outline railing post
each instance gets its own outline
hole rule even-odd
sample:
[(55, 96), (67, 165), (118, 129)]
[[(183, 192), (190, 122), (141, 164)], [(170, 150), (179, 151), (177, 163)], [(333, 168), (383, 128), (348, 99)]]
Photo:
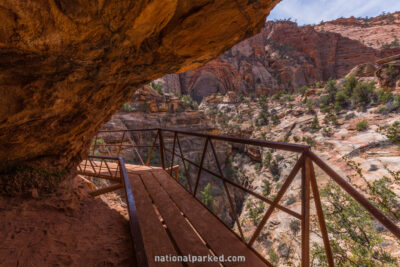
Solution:
[(207, 137), (205, 141), (205, 142), (202, 155), (198, 172), (195, 186), (193, 194), (196, 198), (197, 187), (198, 188), (199, 181), (203, 167), (204, 160), (206, 153), (209, 140), (209, 137)]
[(303, 165), (302, 172), (301, 189), (302, 187), (301, 195), (302, 199), (301, 203), (302, 213), (301, 229), (302, 255), (302, 267), (309, 267), (310, 265), (310, 206), (310, 187), (311, 165), (312, 163), (310, 159), (306, 154), (305, 160)]
[(117, 156), (119, 157), (121, 151), (121, 147), (125, 137), (126, 131), (124, 131), (122, 135), (122, 137), (120, 141), (120, 143), (118, 149)]
[(151, 156), (157, 140), (158, 135), (158, 131), (156, 134), (150, 150), (146, 163), (146, 166), (150, 166), (149, 165), (151, 159)]
[(95, 137), (95, 141), (93, 146), (92, 155), (95, 155), (95, 152), (97, 144), (98, 134), (100, 133), (97, 133)]
[(158, 129), (159, 141), (160, 152), (161, 162), (162, 167), (165, 171), (164, 153), (164, 144), (163, 140), (162, 131), (161, 129)]
[(309, 158), (307, 158), (311, 161), (310, 165), (311, 183), (311, 187), (314, 199), (314, 201), (318, 218), (318, 220), (323, 241), (329, 267), (334, 267), (334, 263), (333, 256), (330, 244), (324, 216), (318, 187), (316, 179), (313, 165), (313, 161)]
[(170, 167), (170, 176), (172, 176), (172, 171), (174, 170), (172, 170), (174, 159), (175, 154), (175, 150), (176, 138), (177, 134), (178, 133), (174, 132), (174, 138), (172, 152), (172, 157)]

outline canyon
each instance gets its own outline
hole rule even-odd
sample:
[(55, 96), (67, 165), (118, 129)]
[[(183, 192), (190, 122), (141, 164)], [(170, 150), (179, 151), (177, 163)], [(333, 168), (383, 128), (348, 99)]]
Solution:
[[(300, 143), (311, 145), (313, 150), (360, 190), (365, 190), (366, 182), (372, 183), (386, 177), (391, 177), (390, 171), (398, 172), (399, 151), (397, 146), (379, 128), (388, 127), (398, 122), (400, 84), (399, 47), (364, 45), (357, 35), (361, 32), (350, 28), (367, 28), (358, 24), (359, 19), (350, 18), (324, 23), (320, 25), (300, 27), (290, 21), (268, 22), (260, 34), (235, 46), (220, 57), (195, 70), (179, 74), (167, 75), (138, 92), (127, 103), (126, 107), (119, 111), (103, 128), (109, 130), (150, 128), (154, 126), (256, 139)], [(238, 146), (222, 142), (215, 142), (218, 156), (224, 175), (247, 188), (273, 200), (297, 158), (296, 154), (251, 146)], [(289, 216), (281, 212), (274, 212), (254, 246), (259, 253), (280, 266), (291, 266), (300, 260), (300, 240), (299, 225)], [(361, 85), (373, 84), (375, 90), (368, 97), (371, 102), (360, 108), (352, 102), (334, 112), (334, 106), (328, 108), (324, 102), (330, 78), (336, 78), (335, 87), (344, 88), (348, 80), (353, 78)], [(203, 202), (223, 221), (238, 233), (238, 228), (221, 183), (212, 176), (201, 174), (198, 199)], [(250, 237), (268, 207), (250, 195), (230, 187), (245, 239)], [(393, 24), (387, 25), (386, 20), (391, 14), (371, 19), (374, 31), (387, 42), (395, 42), (396, 35), (392, 35), (392, 29), (399, 31), (399, 14), (395, 12)], [(203, 142), (195, 137), (183, 137), (183, 152), (189, 159), (198, 163), (202, 152)], [(299, 212), (301, 207), (299, 190), (301, 178), (296, 176), (295, 181), (281, 201), (284, 206)], [(400, 256), (398, 246), (392, 237), (382, 230), (385, 242), (380, 245), (398, 260)], [(129, 136), (137, 144), (151, 144), (152, 136), (134, 132)], [(316, 167), (319, 187), (325, 189), (329, 184), (329, 177)], [(347, 38), (340, 35), (340, 30), (330, 32), (326, 31), (332, 25), (346, 25)], [(206, 154), (205, 167), (217, 173), (218, 169), (212, 159), (212, 155)], [(174, 164), (179, 165), (179, 181), (184, 184), (186, 177), (180, 160), (176, 158)], [(124, 156), (137, 164), (134, 151), (127, 150)], [(320, 236), (313, 234), (312, 239), (314, 249), (321, 245)], [(173, 136), (166, 135), (166, 147), (172, 150)], [(189, 171), (189, 178), (194, 182), (198, 170), (194, 168)], [(270, 47), (285, 41), (284, 57), (280, 53), (278, 46)], [(380, 94), (394, 94), (390, 100), (382, 100)], [(393, 181), (392, 190), (398, 194), (400, 185)], [(361, 122), (367, 125), (365, 129), (357, 129)], [(278, 79), (295, 82), (279, 84)], [(109, 140), (119, 140), (121, 136), (115, 135)], [(272, 72), (273, 66), (279, 65), (278, 71)], [(211, 204), (206, 200), (205, 195), (212, 198)], [(364, 176), (359, 176), (356, 171), (360, 169)], [(379, 38), (370, 33), (368, 38)], [(172, 157), (167, 153), (168, 162)], [(103, 140), (108, 144), (106, 135)], [(270, 60), (275, 54), (275, 61)], [(200, 102), (199, 107), (193, 102)]]
[(343, 77), (355, 66), (365, 63), (375, 63), (378, 59), (398, 54), (400, 53), (400, 47), (397, 38), (400, 34), (400, 13), (393, 13), (366, 20), (361, 18), (340, 19), (315, 25), (298, 26), (295, 22), (287, 21), (267, 22), (260, 33), (238, 44), (218, 58), (195, 70), (183, 73), (169, 75), (159, 80), (159, 84), (163, 84), (165, 91), (191, 95), (193, 99), (200, 103), (203, 97), (215, 93), (225, 93), (232, 90), (240, 94), (249, 94), (264, 95), (271, 94), (281, 91), (293, 91), (305, 85), (309, 86), (321, 81)]
[[(85, 2), (66, 5), (64, 1), (51, 2), (49, 9), (40, 8), (46, 2), (20, 3), (5, 1), (0, 6), (5, 22), (0, 30), (0, 74), (0, 160), (0, 187), (4, 196), (0, 194), (0, 213), (4, 219), (0, 225), (0, 265), (60, 264), (64, 265), (125, 266), (131, 264), (132, 254), (124, 195), (121, 190), (93, 198), (87, 192), (110, 183), (74, 174), (76, 165), (90, 153), (98, 155), (121, 155), (127, 163), (140, 164), (149, 156), (149, 147), (135, 149), (127, 145), (152, 145), (155, 132), (131, 132), (124, 134), (118, 130), (154, 128), (176, 128), (182, 130), (265, 140), (306, 144), (354, 186), (367, 196), (373, 195), (367, 186), (377, 182), (381, 191), (390, 191), (389, 200), (394, 204), (392, 220), (400, 226), (399, 142), (400, 138), (400, 47), (396, 41), (400, 31), (400, 13), (384, 14), (375, 18), (343, 18), (314, 25), (300, 26), (290, 21), (265, 21), (265, 16), (279, 1), (204, 1), (159, 1)], [(214, 145), (224, 176), (250, 190), (270, 199), (275, 197), (298, 157), (295, 153), (216, 141)], [(221, 182), (203, 171), (200, 177), (197, 198), (229, 227), (238, 232), (239, 224), (247, 241), (269, 207), (249, 194), (229, 187), (239, 219), (237, 223), (231, 210)], [(276, 266), (296, 266), (300, 260), (301, 236), (299, 222), (278, 210), (273, 213), (252, 247)], [(400, 247), (394, 237), (357, 207), (355, 215), (346, 213), (355, 227), (360, 217), (366, 224), (376, 265), (397, 266), (400, 259)], [(48, 192), (39, 186), (31, 168), (25, 168), (13, 178), (15, 167), (28, 165), (41, 174), (44, 168), (56, 174), (59, 184), (56, 190)], [(199, 164), (205, 139), (180, 135), (183, 155)], [(300, 174), (279, 203), (297, 212), (301, 213)], [(313, 264), (324, 267), (324, 258), (317, 258), (322, 245), (312, 205), (311, 239)], [(359, 245), (350, 239), (341, 244), (345, 253), (335, 247), (335, 260), (339, 261)], [(318, 185), (325, 194), (329, 193), (330, 179), (321, 169), (315, 168)], [(7, 190), (16, 181), (15, 177), (27, 179), (25, 189), (10, 198)], [(187, 187), (186, 174), (178, 157), (171, 163), (171, 155), (166, 151), (166, 162), (180, 166), (178, 182)], [(330, 227), (335, 213), (331, 211), (329, 196), (323, 194), (323, 205)], [(209, 170), (219, 173), (212, 154), (209, 150), (203, 163)], [(164, 133), (165, 147), (172, 149), (174, 141), (172, 134)], [(157, 149), (150, 158), (153, 166), (160, 166), (160, 155)], [(190, 181), (195, 182), (198, 169), (193, 167), (188, 170)], [(348, 201), (340, 206), (347, 212), (354, 206)], [(68, 179), (58, 173), (66, 169), (72, 172)], [(330, 232), (332, 242), (336, 241), (335, 227), (331, 227)]]

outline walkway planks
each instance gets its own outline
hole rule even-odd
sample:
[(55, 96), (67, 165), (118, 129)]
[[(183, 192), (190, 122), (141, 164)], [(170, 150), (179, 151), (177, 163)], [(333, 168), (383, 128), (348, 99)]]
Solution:
[[(267, 265), (254, 251), (250, 249), (232, 232), (197, 200), (180, 185), (165, 171), (159, 168), (143, 168), (137, 169), (132, 165), (126, 164), (128, 174), (137, 207), (139, 222), (148, 259), (150, 266), (182, 266), (182, 263), (156, 263), (153, 257), (168, 255), (195, 256), (222, 255), (226, 258), (230, 256), (246, 256), (246, 262), (224, 262), (222, 266), (263, 266)], [(187, 262), (183, 264), (186, 266), (221, 266), (217, 263), (208, 261), (195, 263)]]

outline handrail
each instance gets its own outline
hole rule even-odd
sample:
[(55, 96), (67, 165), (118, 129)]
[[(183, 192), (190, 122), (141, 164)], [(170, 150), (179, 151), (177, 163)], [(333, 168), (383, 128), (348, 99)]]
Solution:
[[(135, 258), (134, 259), (136, 266), (140, 266), (147, 267), (148, 263), (143, 241), (142, 233), (141, 233), (137, 211), (135, 201), (130, 182), (125, 165), (123, 157), (109, 156), (88, 155), (87, 161), (91, 161), (94, 159), (99, 159), (102, 163), (104, 159), (105, 160), (117, 161), (120, 177), (120, 181), (122, 182), (124, 189), (127, 203), (129, 219), (129, 223), (132, 243), (133, 245)], [(106, 175), (100, 176), (101, 166), (98, 173), (93, 173), (85, 170), (85, 171), (80, 170), (78, 173), (85, 175), (104, 178), (108, 179)], [(111, 174), (111, 178), (115, 178)]]
[[(319, 166), (339, 187), (343, 189), (378, 221), (400, 240), (400, 228), (394, 223), (381, 211), (377, 208), (319, 157), (311, 150), (311, 146), (252, 139), (223, 136), (172, 129), (158, 128), (152, 128), (148, 129), (142, 129), (122, 130), (121, 132), (157, 131), (152, 147), (152, 151), (154, 147), (159, 147), (162, 168), (165, 170), (174, 164), (174, 155), (182, 160), (190, 190), (186, 189), (195, 197), (201, 174), (204, 171), (219, 179), (223, 182), (225, 191), (230, 202), (231, 206), (236, 222), (238, 222), (236, 211), (232, 204), (230, 193), (226, 184), (229, 184), (237, 188), (254, 196), (270, 205), (258, 226), (248, 242), (244, 238), (239, 224), (240, 236), (231, 229), (247, 246), (251, 247), (263, 228), (274, 209), (279, 209), (302, 221), (301, 222), (302, 252), (302, 266), (310, 266), (309, 251), (310, 253), (310, 200), (312, 191), (325, 250), (329, 267), (334, 266), (333, 258), (326, 227), (316, 179), (313, 164)], [(300, 157), (277, 194), (275, 199), (271, 200), (256, 193), (224, 177), (212, 142), (214, 140), (250, 145), (301, 153)], [(301, 214), (279, 205), (279, 202), (300, 170), (302, 182), (301, 188), (302, 194), (302, 203)], [(186, 135), (204, 138), (205, 140), (200, 163), (198, 164), (191, 160), (184, 157), (180, 143), (179, 136)], [(211, 147), (219, 170), (219, 174), (203, 166), (205, 155), (209, 146)], [(192, 188), (187, 169), (186, 163), (197, 167), (198, 171), (194, 188)], [(165, 147), (163, 132), (169, 132), (174, 134), (172, 150)], [(120, 132), (117, 130), (105, 130), (98, 133), (116, 132)], [(166, 153), (171, 153), (171, 162), (169, 163)], [(176, 151), (177, 146), (179, 149), (179, 155)], [(150, 160), (150, 154), (147, 161), (147, 165)], [(159, 142), (156, 144), (157, 136)]]

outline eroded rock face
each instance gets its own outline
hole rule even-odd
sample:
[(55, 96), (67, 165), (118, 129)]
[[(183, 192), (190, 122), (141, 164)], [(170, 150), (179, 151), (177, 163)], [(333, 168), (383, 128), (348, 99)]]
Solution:
[(391, 90), (395, 90), (400, 88), (400, 54), (398, 55), (382, 59), (377, 62), (378, 64), (378, 69), (376, 72), (376, 76), (381, 87)]
[(0, 170), (8, 166), (29, 163), (56, 170), (74, 167), (85, 155), (92, 136), (121, 106), (139, 86), (166, 74), (186, 71), (197, 67), (218, 56), (236, 43), (257, 33), (263, 27), (266, 15), (279, 0), (260, 0), (256, 1), (240, 0), (176, 0), (168, 1), (162, 0), (90, 1), (86, 0), (76, 1), (25, 1), (5, 0), (0, 2), (0, 16), (2, 21), (0, 31)]
[[(371, 39), (376, 40), (384, 37), (385, 42), (396, 42), (393, 34), (400, 31), (397, 20), (388, 25), (384, 19), (377, 17), (370, 26), (361, 26), (356, 23), (334, 27), (335, 21), (314, 26), (305, 26), (299, 27), (296, 23), (288, 21), (274, 22), (267, 22), (260, 33), (236, 45), (217, 59), (210, 62), (198, 69), (180, 74), (172, 74), (164, 78), (166, 90), (189, 94), (198, 101), (203, 97), (216, 93), (224, 93), (231, 90), (241, 93), (268, 94), (283, 90), (293, 90), (305, 85), (311, 85), (318, 81), (324, 81), (330, 78), (339, 78), (345, 76), (355, 65), (373, 63), (378, 59), (400, 53), (400, 46), (390, 45), (383, 45), (378, 47), (370, 45)], [(370, 75), (371, 69), (364, 68), (365, 75)], [(369, 32), (368, 38), (363, 32), (364, 30)], [(345, 21), (353, 21), (353, 19), (347, 19)], [(393, 14), (397, 18), (398, 14)]]

